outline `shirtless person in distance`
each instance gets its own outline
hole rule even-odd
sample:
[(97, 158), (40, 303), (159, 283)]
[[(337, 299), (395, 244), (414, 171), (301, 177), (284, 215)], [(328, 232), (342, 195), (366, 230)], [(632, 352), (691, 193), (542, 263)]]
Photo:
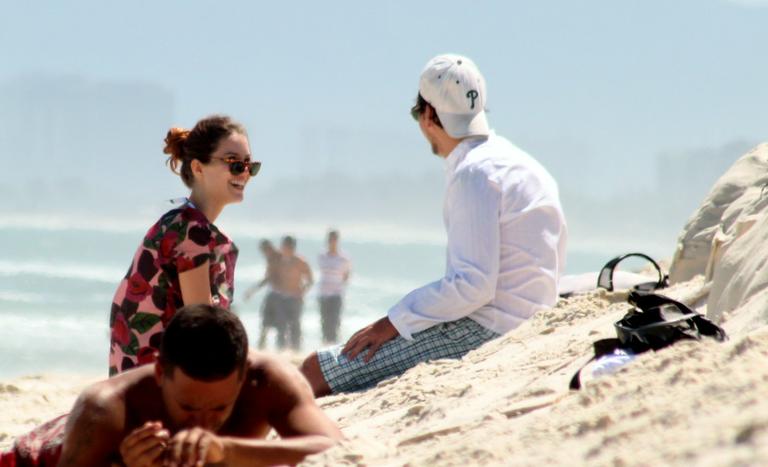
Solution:
[(280, 351), (286, 347), (285, 316), (279, 315), (280, 295), (276, 290), (280, 289), (279, 265), (281, 257), (280, 253), (268, 239), (261, 240), (259, 249), (264, 257), (266, 264), (265, 273), (263, 279), (248, 289), (244, 294), (244, 302), (249, 301), (253, 294), (266, 285), (270, 288), (263, 301), (261, 307), (262, 320), (258, 342), (258, 348), (263, 350), (266, 346), (266, 340), (267, 334), (270, 328), (274, 328), (277, 332), (277, 347)]
[(296, 239), (290, 236), (284, 236), (281, 242), (281, 256), (277, 268), (280, 279), (279, 285), (274, 289), (280, 296), (278, 312), (285, 320), (290, 345), (292, 349), (299, 350), (301, 342), (301, 314), (303, 306), (303, 297), (313, 284), (312, 272), (307, 262), (300, 256), (296, 254)]
[[(295, 464), (308, 455), (323, 451), (342, 438), (341, 432), (316, 404), (307, 382), (294, 367), (273, 357), (255, 352), (248, 354), (247, 336), (239, 319), (233, 313), (208, 305), (195, 305), (181, 309), (169, 323), (164, 334), (158, 361), (153, 365), (145, 365), (93, 385), (82, 392), (68, 418), (59, 467), (105, 465), (146, 466), (258, 465)], [(273, 427), (283, 439), (263, 440)]]

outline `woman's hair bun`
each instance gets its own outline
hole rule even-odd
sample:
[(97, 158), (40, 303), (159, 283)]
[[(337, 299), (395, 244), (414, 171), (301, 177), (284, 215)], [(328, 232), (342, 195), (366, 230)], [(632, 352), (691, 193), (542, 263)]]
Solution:
[(183, 162), (184, 154), (184, 145), (190, 132), (190, 131), (182, 128), (174, 127), (169, 130), (165, 139), (165, 146), (163, 150), (164, 153), (170, 156), (167, 161), (172, 171), (178, 174), (178, 165)]

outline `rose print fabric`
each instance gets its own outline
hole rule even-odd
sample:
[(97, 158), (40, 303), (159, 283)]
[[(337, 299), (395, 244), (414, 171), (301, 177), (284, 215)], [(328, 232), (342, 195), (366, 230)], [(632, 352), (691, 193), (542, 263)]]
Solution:
[(228, 309), (233, 296), (235, 265), (238, 251), (233, 242), (205, 217), (203, 213), (189, 203), (180, 208), (169, 211), (148, 231), (136, 253), (128, 272), (118, 287), (113, 300), (110, 317), (111, 341), (109, 359), (109, 370), (110, 376), (142, 364), (153, 362), (159, 348), (165, 326), (178, 309), (184, 305), (178, 278), (180, 273), (199, 267), (208, 261), (212, 298), (218, 306)]
[(67, 415), (62, 415), (36, 428), (30, 432), (16, 439), (12, 448), (5, 452), (0, 452), (0, 467), (12, 467), (33, 466), (37, 467), (56, 466), (61, 456)]

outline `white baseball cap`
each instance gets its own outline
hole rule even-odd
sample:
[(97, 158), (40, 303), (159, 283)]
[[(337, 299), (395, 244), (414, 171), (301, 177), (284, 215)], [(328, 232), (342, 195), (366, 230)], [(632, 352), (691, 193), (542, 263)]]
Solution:
[(419, 93), (436, 111), (444, 130), (451, 136), (455, 138), (489, 134), (489, 128), (485, 112), (486, 96), (485, 80), (475, 65), (468, 57), (452, 54), (445, 54), (434, 57), (427, 63), (421, 75), (419, 85)]

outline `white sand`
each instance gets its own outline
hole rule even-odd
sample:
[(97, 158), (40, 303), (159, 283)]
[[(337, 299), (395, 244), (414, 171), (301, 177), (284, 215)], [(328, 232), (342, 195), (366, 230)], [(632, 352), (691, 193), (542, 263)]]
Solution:
[(50, 419), (69, 411), (81, 389), (88, 384), (97, 380), (98, 376), (90, 376), (67, 374), (49, 374), (45, 375), (26, 376), (7, 381), (0, 381), (0, 451), (11, 445), (14, 437), (25, 432)]
[[(304, 462), (309, 465), (627, 465), (734, 466), (768, 465), (768, 272), (764, 241), (768, 238), (767, 203), (752, 203), (722, 226), (720, 246), (696, 250), (709, 257), (701, 259), (690, 248), (671, 265), (688, 274), (699, 269), (701, 274), (677, 283), (663, 292), (719, 319), (730, 336), (729, 342), (682, 342), (656, 353), (648, 351), (613, 375), (585, 381), (583, 391), (570, 392), (567, 385), (574, 371), (591, 356), (592, 341), (615, 335), (613, 325), (628, 309), (625, 292), (596, 291), (564, 300), (555, 308), (541, 312), (517, 329), (457, 361), (443, 360), (419, 365), (401, 377), (390, 379), (363, 393), (334, 396), (322, 400), (321, 405), (339, 423), (349, 440)], [(66, 410), (86, 379), (45, 377), (37, 380), (25, 378), (0, 384), (0, 446), (37, 423)], [(695, 215), (680, 240), (705, 236), (696, 230), (696, 215), (707, 210), (705, 206)], [(750, 216), (757, 216), (745, 231)], [(732, 277), (737, 285), (727, 286)]]

